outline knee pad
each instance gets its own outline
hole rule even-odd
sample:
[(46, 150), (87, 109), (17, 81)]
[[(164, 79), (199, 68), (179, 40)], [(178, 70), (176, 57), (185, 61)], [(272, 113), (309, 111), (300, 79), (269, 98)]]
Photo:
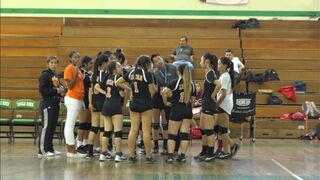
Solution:
[(214, 134), (214, 130), (212, 129), (206, 129), (205, 132), (206, 135), (209, 136), (213, 135)]
[(82, 130), (86, 130), (87, 123), (80, 123), (79, 125), (79, 129)]
[(168, 129), (168, 124), (162, 124), (162, 126), (163, 130), (167, 131)]
[(215, 125), (213, 131), (214, 129), (214, 133), (217, 134), (219, 133), (220, 126), (219, 125)]
[(110, 138), (112, 135), (112, 131), (104, 131), (103, 136), (107, 138)]
[(115, 134), (115, 138), (122, 138), (122, 131), (118, 131), (113, 134)]
[(220, 135), (222, 135), (228, 133), (228, 128), (222, 127), (219, 128)]
[(179, 136), (181, 141), (188, 141), (189, 139), (189, 134), (188, 133), (184, 133), (180, 132)]
[(99, 127), (95, 127), (93, 125), (90, 130), (92, 132), (96, 134), (97, 134), (98, 130), (99, 132)]
[(168, 134), (168, 139), (171, 140), (175, 141), (177, 139), (177, 135), (172, 134)]
[(99, 128), (100, 132), (104, 132), (104, 127), (101, 127)]
[(152, 128), (156, 130), (158, 130), (160, 126), (160, 124), (158, 123), (152, 123)]
[(204, 129), (200, 129), (201, 135), (204, 136), (206, 135), (206, 133)]

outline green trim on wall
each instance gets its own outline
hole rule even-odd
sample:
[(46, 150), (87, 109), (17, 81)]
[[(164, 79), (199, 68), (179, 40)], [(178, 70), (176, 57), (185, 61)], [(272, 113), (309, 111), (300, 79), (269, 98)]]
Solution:
[(263, 16), (276, 17), (274, 16), (281, 17), (301, 17), (320, 16), (320, 11), (242, 11), (220, 10), (161, 10), (149, 10), (139, 9), (135, 10), (129, 9), (47, 9), (25, 8), (1, 8), (0, 11), (1, 14), (62, 14), (85, 15), (149, 15), (172, 16), (172, 15), (179, 16)]

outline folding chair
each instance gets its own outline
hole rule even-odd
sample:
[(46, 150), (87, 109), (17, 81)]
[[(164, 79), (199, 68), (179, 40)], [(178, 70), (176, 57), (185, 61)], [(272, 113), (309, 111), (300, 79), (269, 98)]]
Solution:
[(13, 110), (11, 104), (11, 100), (9, 99), (0, 99), (1, 114), (0, 119), (0, 123), (1, 127), (0, 130), (0, 134), (6, 134), (6, 136), (2, 136), (0, 137), (4, 137), (8, 138), (8, 143), (11, 143), (12, 141), (12, 128), (11, 124), (13, 115)]
[[(38, 135), (38, 125), (37, 120), (39, 119), (35, 101), (31, 99), (21, 99), (16, 101), (15, 106), (13, 113), (12, 126), (12, 142), (14, 142), (14, 138), (18, 138), (14, 135), (19, 134), (31, 134), (31, 136), (34, 140), (34, 143), (36, 143), (36, 139)], [(27, 138), (30, 136), (19, 136), (19, 138), (23, 138)], [(30, 128), (33, 130), (28, 130)]]

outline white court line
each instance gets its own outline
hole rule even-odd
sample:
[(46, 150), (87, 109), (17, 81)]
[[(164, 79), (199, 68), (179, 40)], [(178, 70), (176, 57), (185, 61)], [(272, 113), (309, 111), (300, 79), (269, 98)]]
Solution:
[(304, 180), (302, 178), (292, 172), (284, 166), (277, 161), (273, 159), (271, 159), (272, 161), (284, 170), (294, 177), (299, 180)]

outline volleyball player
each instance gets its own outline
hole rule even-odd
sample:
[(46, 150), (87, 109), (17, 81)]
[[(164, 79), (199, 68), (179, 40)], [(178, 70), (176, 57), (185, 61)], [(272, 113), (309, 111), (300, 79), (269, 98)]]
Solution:
[[(233, 106), (233, 92), (232, 90), (234, 86), (234, 77), (233, 64), (231, 60), (229, 58), (225, 57), (221, 57), (218, 62), (218, 71), (220, 72), (220, 76), (219, 81), (221, 85), (221, 87), (217, 95), (217, 104), (216, 102), (217, 110), (217, 124), (220, 126), (219, 131), (223, 144), (223, 152), (220, 153), (219, 158), (223, 159), (227, 159), (233, 157), (237, 152), (239, 148), (239, 145), (233, 142), (233, 141), (230, 137), (228, 132), (229, 126), (229, 117), (230, 117)], [(230, 153), (229, 150), (229, 144), (230, 146)]]
[(215, 159), (214, 154), (214, 146), (215, 142), (214, 129), (213, 129), (216, 122), (216, 96), (221, 87), (220, 83), (217, 76), (217, 57), (209, 53), (206, 53), (202, 56), (200, 64), (202, 68), (204, 68), (205, 72), (204, 85), (204, 90), (202, 100), (202, 110), (200, 120), (200, 124), (202, 135), (202, 150), (199, 155), (194, 158), (201, 161), (205, 160), (206, 161), (211, 161)]
[[(163, 89), (164, 102), (168, 107), (171, 104), (166, 101), (168, 95), (172, 93), (172, 100), (171, 111), (169, 121), (168, 131), (169, 135), (168, 146), (168, 154), (167, 163), (173, 163), (176, 135), (180, 135), (180, 151), (181, 153), (175, 161), (182, 162), (186, 162), (185, 154), (186, 154), (188, 148), (189, 134), (189, 130), (193, 116), (192, 111), (192, 106), (194, 99), (196, 95), (196, 89), (191, 77), (191, 72), (187, 65), (183, 64), (178, 67), (179, 78), (174, 80), (169, 83), (167, 87)], [(180, 129), (180, 133), (178, 134), (179, 129)]]
[[(108, 66), (109, 56), (106, 54), (102, 53), (97, 59), (94, 64), (94, 71), (92, 77), (92, 86), (91, 92), (92, 90), (91, 97), (89, 94), (89, 108), (91, 112), (91, 127), (88, 140), (88, 147), (87, 158), (92, 158), (93, 156), (93, 151), (94, 141), (97, 134), (99, 138), (99, 130), (100, 132), (100, 137), (99, 139), (101, 140), (104, 130), (104, 126), (103, 117), (101, 114), (101, 112), (105, 98), (105, 95), (101, 93), (94, 89), (94, 86), (102, 81), (103, 77), (108, 73), (106, 71)], [(108, 157), (111, 159), (112, 158), (111, 153)]]
[(77, 145), (77, 151), (82, 153), (86, 153), (86, 146), (88, 138), (89, 131), (91, 126), (91, 113), (89, 109), (89, 90), (91, 86), (91, 80), (93, 63), (93, 59), (89, 56), (84, 56), (81, 61), (81, 69), (80, 69), (84, 76), (84, 81), (83, 79), (84, 85), (84, 98), (83, 96), (84, 108), (80, 110), (79, 118), (80, 122), (78, 130)]
[(121, 99), (124, 95), (124, 91), (116, 86), (116, 81), (121, 77), (122, 73), (122, 69), (120, 63), (116, 61), (112, 61), (108, 66), (108, 74), (100, 83), (95, 85), (95, 89), (106, 96), (104, 104), (102, 109), (102, 113), (104, 121), (104, 132), (103, 137), (101, 142), (102, 148), (102, 153), (100, 156), (100, 160), (107, 160), (106, 156), (108, 156), (107, 148), (107, 144), (112, 134), (112, 130), (114, 126), (115, 139), (116, 151), (115, 161), (118, 162), (123, 161), (128, 159), (123, 155), (121, 150), (122, 130), (123, 125), (123, 121), (122, 108)]
[[(152, 157), (151, 150), (151, 136), (152, 108), (152, 97), (155, 91), (152, 74), (148, 71), (151, 65), (151, 59), (147, 56), (143, 55), (138, 57), (135, 69), (125, 75), (118, 80), (117, 79), (116, 85), (121, 88), (131, 90), (132, 100), (129, 106), (130, 110), (131, 126), (128, 139), (129, 153), (130, 156), (129, 159), (130, 162), (136, 162), (135, 146), (137, 135), (139, 130), (140, 122), (142, 122), (143, 139), (144, 141), (146, 156), (146, 162), (151, 163), (154, 161)], [(126, 82), (130, 83), (131, 88), (124, 83)]]

